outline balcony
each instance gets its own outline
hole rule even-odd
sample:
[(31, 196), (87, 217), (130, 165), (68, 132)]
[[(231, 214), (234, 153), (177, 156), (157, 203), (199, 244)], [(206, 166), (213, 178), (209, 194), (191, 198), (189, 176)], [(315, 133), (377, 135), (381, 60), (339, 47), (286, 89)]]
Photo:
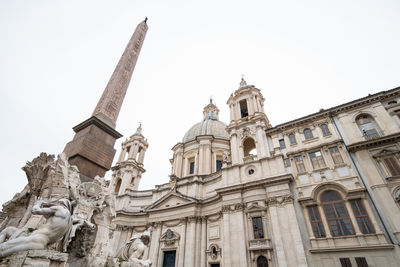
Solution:
[(249, 240), (249, 250), (253, 251), (256, 250), (272, 250), (272, 246), (271, 241), (270, 239), (252, 239), (254, 240)]
[(250, 155), (243, 157), (243, 159), (244, 163), (253, 162), (251, 161), (257, 160), (257, 155)]

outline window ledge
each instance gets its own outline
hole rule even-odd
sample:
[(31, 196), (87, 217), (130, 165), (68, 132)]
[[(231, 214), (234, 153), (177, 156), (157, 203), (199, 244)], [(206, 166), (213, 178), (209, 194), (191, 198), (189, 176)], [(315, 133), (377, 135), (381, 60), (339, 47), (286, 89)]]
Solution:
[(345, 163), (341, 163), (337, 164), (334, 164), (334, 168), (347, 167), (345, 166), (349, 167), (349, 165)]
[(319, 139), (318, 136), (308, 139), (306, 139), (302, 141), (304, 144), (311, 143), (318, 140)]
[(313, 173), (316, 172), (320, 172), (326, 170), (330, 169), (328, 168), (330, 167), (326, 166), (321, 168), (315, 169), (313, 169)]
[(400, 179), (400, 175), (396, 175), (398, 176), (392, 176), (386, 177), (387, 182), (388, 181), (392, 181), (399, 180)]

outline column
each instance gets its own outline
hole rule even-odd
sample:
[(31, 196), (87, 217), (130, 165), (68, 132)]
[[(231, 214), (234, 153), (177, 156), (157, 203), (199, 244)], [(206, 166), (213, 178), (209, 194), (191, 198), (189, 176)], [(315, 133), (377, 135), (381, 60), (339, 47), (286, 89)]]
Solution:
[(139, 154), (138, 163), (143, 163), (144, 159), (145, 151), (142, 147), (142, 149)]
[(199, 166), (200, 165), (199, 158), (199, 154), (196, 154), (195, 159), (194, 174), (195, 175), (199, 174), (199, 169), (200, 171)]
[(256, 129), (257, 141), (257, 149), (259, 152), (259, 158), (262, 158), (267, 157), (266, 149), (267, 149), (264, 143), (263, 133), (264, 135), (265, 133), (261, 125), (257, 125)]
[(229, 107), (230, 109), (230, 118), (231, 122), (233, 120), (235, 120), (234, 113), (234, 107), (232, 103)]
[(185, 249), (187, 225), (187, 219), (185, 218), (182, 223), (183, 225), (183, 229), (181, 233), (180, 241), (179, 242), (179, 246), (178, 250), (179, 250), (177, 255), (178, 259), (178, 267), (185, 267)]
[(240, 107), (239, 103), (235, 103), (236, 118), (236, 119), (240, 119), (241, 117)]
[(254, 113), (254, 109), (253, 104), (251, 100), (251, 96), (250, 98), (247, 98), (246, 101), (248, 109), (248, 113), (249, 115), (253, 115)]
[(196, 227), (195, 246), (195, 254), (196, 252), (195, 259), (195, 266), (200, 267), (201, 267), (200, 263), (201, 259), (201, 246), (202, 238), (201, 234), (202, 226), (202, 218), (200, 217), (196, 217)]
[(199, 149), (198, 157), (196, 156), (197, 161), (198, 162), (194, 164), (196, 165), (197, 164), (198, 168), (197, 167), (197, 172), (194, 173), (197, 174), (204, 174), (205, 157), (204, 144), (200, 143), (202, 142), (200, 140)]
[(155, 266), (158, 261), (159, 247), (159, 240), (161, 235), (162, 225), (161, 223), (154, 223), (153, 228), (154, 229), (152, 233), (150, 245), (149, 254), (149, 259)]
[(231, 155), (232, 165), (238, 164), (239, 162), (238, 146), (237, 141), (237, 135), (236, 133), (232, 133), (230, 143), (231, 141)]
[(211, 149), (211, 145), (210, 141), (207, 141), (207, 143), (209, 144), (205, 145), (205, 167), (204, 174), (210, 174), (212, 171), (212, 158), (213, 160)]
[(201, 239), (200, 258), (200, 267), (202, 267), (206, 266), (206, 262), (207, 238), (207, 217), (202, 217), (201, 220)]
[(211, 172), (215, 172), (216, 170), (216, 164), (217, 156), (215, 152), (212, 152), (212, 157), (211, 168)]
[(240, 207), (235, 210), (236, 211), (230, 214), (230, 221), (231, 237), (230, 248), (231, 246), (230, 257), (233, 263), (238, 265), (236, 266), (247, 266), (247, 248), (246, 244), (247, 240), (244, 230), (245, 229), (244, 224), (244, 219), (243, 212)]
[(127, 152), (126, 149), (126, 147), (122, 149), (119, 157), (118, 162), (120, 162), (124, 161), (125, 156)]
[(281, 226), (278, 217), (277, 207), (275, 206), (270, 206), (269, 210), (270, 212), (272, 228), (272, 231), (275, 248), (277, 256), (277, 266), (281, 267), (285, 267), (287, 266), (286, 257), (284, 246), (282, 242), (282, 237), (280, 232), (280, 228)]
[(138, 151), (139, 147), (137, 143), (136, 142), (133, 146), (132, 144), (128, 157), (128, 159), (135, 159)]
[(222, 247), (222, 266), (233, 266), (231, 262), (230, 255), (230, 240), (231, 234), (230, 229), (229, 214), (228, 212), (224, 212), (223, 215), (223, 228)]
[(182, 167), (183, 163), (183, 156), (182, 152), (178, 152), (177, 155), (177, 159), (176, 157), (177, 163), (175, 173), (176, 176), (180, 178), (181, 178), (183, 174), (183, 169), (182, 171), (183, 165)]
[(195, 252), (196, 232), (196, 218), (194, 217), (189, 217), (187, 223), (187, 231), (186, 242), (184, 266), (194, 266), (195, 262), (195, 258), (196, 250)]
[(188, 168), (189, 170), (189, 162), (187, 158), (185, 158), (184, 161), (183, 176), (184, 177), (188, 175), (189, 172)]

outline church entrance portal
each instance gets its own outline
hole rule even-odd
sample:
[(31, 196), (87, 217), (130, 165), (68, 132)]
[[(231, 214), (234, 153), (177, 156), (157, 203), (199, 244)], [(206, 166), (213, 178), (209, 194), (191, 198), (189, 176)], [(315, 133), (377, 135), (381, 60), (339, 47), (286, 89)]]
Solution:
[(175, 249), (174, 251), (164, 251), (163, 267), (174, 267), (175, 265), (176, 253)]

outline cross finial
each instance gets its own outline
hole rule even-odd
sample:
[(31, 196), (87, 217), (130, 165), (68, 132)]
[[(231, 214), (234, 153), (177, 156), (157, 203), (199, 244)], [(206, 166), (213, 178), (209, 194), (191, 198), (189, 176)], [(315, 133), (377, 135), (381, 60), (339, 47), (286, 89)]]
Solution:
[(213, 100), (211, 95), (210, 98), (210, 104), (213, 104)]
[(244, 79), (244, 74), (241, 74), (242, 76), (240, 84), (240, 85), (239, 89), (240, 88), (247, 86), (247, 84), (245, 80)]
[(145, 16), (144, 22), (147, 23), (148, 18), (146, 17)]

